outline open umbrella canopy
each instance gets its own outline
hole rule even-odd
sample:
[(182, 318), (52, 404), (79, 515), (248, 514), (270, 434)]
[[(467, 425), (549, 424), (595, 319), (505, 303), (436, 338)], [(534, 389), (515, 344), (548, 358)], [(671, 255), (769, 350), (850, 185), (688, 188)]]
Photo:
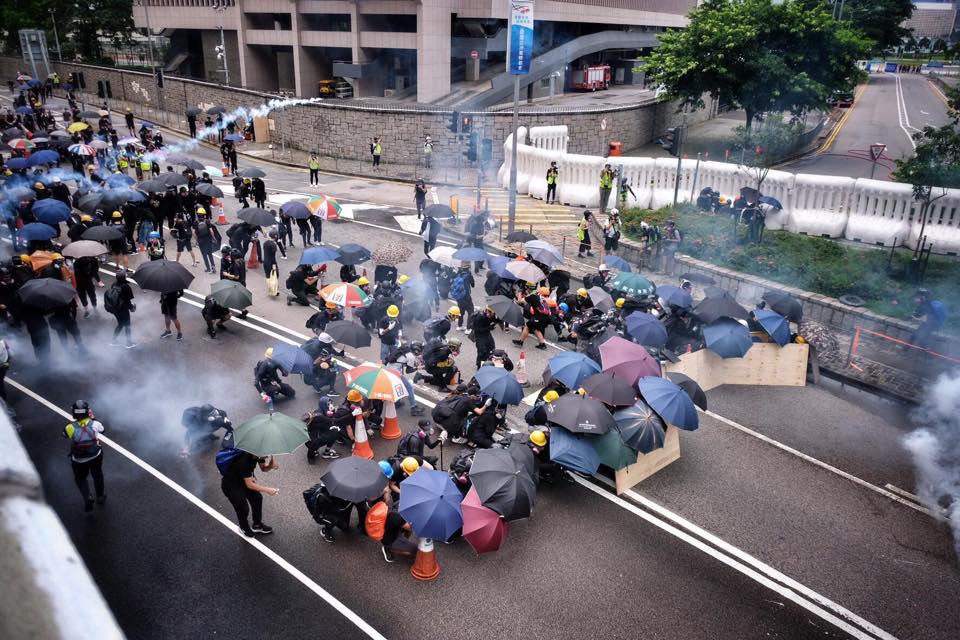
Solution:
[(261, 208), (255, 207), (248, 207), (240, 211), (237, 216), (241, 220), (256, 227), (268, 227), (277, 224), (273, 214)]
[(705, 411), (707, 410), (707, 398), (703, 389), (696, 381), (684, 374), (676, 372), (671, 372), (667, 374), (668, 378), (676, 384), (687, 393), (696, 406)]
[(483, 505), (475, 489), (471, 487), (461, 503), (461, 507), (463, 519), (463, 536), (478, 555), (498, 550), (504, 542), (509, 531), (509, 524), (495, 511)]
[(66, 127), (66, 129), (69, 133), (75, 133), (89, 128), (89, 124), (85, 122), (75, 122)]
[(200, 183), (196, 185), (196, 191), (202, 195), (214, 198), (222, 198), (224, 195), (223, 191), (215, 185), (208, 183)]
[(475, 247), (462, 247), (454, 252), (452, 255), (453, 260), (480, 262), (487, 260), (489, 256), (483, 249)]
[(328, 467), (321, 479), (330, 494), (335, 497), (350, 502), (360, 502), (380, 496), (388, 481), (375, 461), (356, 456), (350, 456), (333, 461)]
[(584, 380), (580, 385), (588, 397), (611, 406), (625, 406), (633, 404), (637, 397), (637, 392), (631, 384), (621, 378), (614, 377), (612, 373), (597, 373)]
[(343, 373), (347, 387), (358, 391), (367, 399), (395, 402), (408, 395), (407, 390), (398, 372), (370, 362), (366, 362)]
[(599, 346), (603, 370), (623, 379), (633, 386), (639, 378), (646, 376), (659, 376), (661, 372), (660, 364), (651, 356), (644, 347), (618, 336), (613, 336)]
[(639, 453), (647, 454), (656, 449), (663, 447), (665, 436), (666, 425), (661, 417), (643, 400), (638, 400), (634, 405), (615, 411), (613, 416), (620, 434), (626, 446)]
[(300, 420), (278, 412), (269, 414), (260, 414), (243, 423), (234, 430), (234, 443), (235, 447), (259, 457), (291, 453), (310, 439), (305, 424)]
[(505, 264), (503, 269), (517, 280), (534, 283), (541, 281), (546, 277), (543, 271), (535, 265), (529, 262), (522, 260), (512, 260)]
[(360, 245), (352, 243), (343, 244), (339, 249), (341, 256), (335, 260), (344, 265), (355, 265), (363, 263), (370, 259), (371, 255), (370, 251), (366, 248)]
[(410, 524), (416, 534), (421, 537), (447, 540), (463, 526), (463, 519), (460, 505), (462, 496), (459, 490), (453, 483), (448, 473), (422, 468), (401, 482), (401, 492), (399, 506), (400, 515)]
[(768, 335), (778, 344), (782, 346), (790, 342), (791, 336), (790, 328), (788, 320), (782, 315), (773, 310), (765, 309), (755, 309), (753, 312), (754, 317)]
[(603, 312), (606, 312), (610, 310), (614, 307), (614, 302), (610, 294), (599, 286), (595, 286), (588, 289), (588, 294), (593, 306)]
[(34, 202), (32, 206), (31, 211), (38, 221), (47, 224), (54, 225), (63, 222), (69, 218), (71, 210), (69, 206), (60, 200), (53, 198), (48, 198)]
[(803, 318), (803, 310), (802, 305), (799, 300), (788, 294), (780, 292), (772, 291), (764, 294), (762, 298), (767, 304), (769, 308), (785, 317), (790, 321), (795, 322), (799, 324)]
[(427, 254), (430, 259), (442, 265), (454, 268), (459, 267), (461, 261), (453, 258), (453, 254), (456, 253), (456, 249), (448, 246), (437, 246)]
[(695, 405), (689, 396), (677, 385), (666, 378), (658, 377), (643, 377), (637, 383), (643, 400), (668, 423), (682, 429), (692, 431), (697, 429), (699, 425), (699, 420)]
[(7, 141), (7, 145), (12, 149), (23, 151), (28, 151), (33, 149), (36, 147), (35, 143), (28, 139), (24, 138), (18, 138)]
[(171, 171), (166, 171), (168, 172), (161, 173), (156, 179), (163, 183), (169, 187), (184, 186), (189, 182), (186, 177), (179, 173)]
[(139, 183), (136, 189), (149, 193), (165, 193), (168, 189), (168, 185), (164, 182), (158, 179), (150, 179)]
[(12, 170), (22, 170), (32, 166), (30, 159), (21, 157), (17, 157), (7, 160), (4, 164), (6, 167)]
[(601, 366), (583, 353), (566, 351), (551, 357), (548, 363), (548, 369), (550, 376), (557, 379), (570, 389), (577, 389), (584, 380), (592, 375), (601, 371)]
[(47, 224), (39, 223), (29, 223), (20, 228), (17, 232), (17, 237), (23, 241), (34, 241), (49, 240), (53, 238), (57, 233), (56, 229)]
[(524, 243), (538, 239), (536, 235), (526, 231), (515, 231), (510, 233), (505, 237), (505, 241), (511, 243)]
[(163, 259), (150, 261), (139, 266), (134, 274), (134, 278), (139, 286), (143, 289), (151, 290), (163, 293), (169, 293), (186, 289), (195, 277), (184, 266), (179, 263)]
[[(239, 134), (234, 133), (232, 134), (228, 134), (224, 136), (223, 140), (230, 142), (241, 142), (244, 140), (243, 136)], [(247, 177), (253, 177), (248, 175)], [(259, 177), (264, 177), (262, 176), (256, 176)]]
[(68, 304), (76, 296), (76, 292), (69, 283), (53, 278), (39, 278), (28, 281), (18, 289), (16, 295), (24, 305), (38, 308), (45, 311)]
[(36, 193), (33, 189), (26, 187), (20, 186), (18, 187), (13, 187), (4, 189), (4, 193), (9, 201), (14, 202), (26, 202), (36, 200)]
[(342, 208), (338, 201), (332, 196), (322, 194), (308, 199), (306, 206), (312, 215), (316, 216), (324, 220), (328, 220), (332, 217), (336, 218), (341, 213)]
[(768, 205), (776, 209), (781, 210), (783, 209), (783, 207), (779, 200), (771, 196), (760, 196), (757, 203)]
[(141, 202), (146, 200), (146, 195), (140, 191), (127, 188), (115, 188), (102, 192), (98, 207), (107, 210), (116, 210), (120, 208), (128, 202)]
[(71, 243), (62, 251), (62, 255), (73, 258), (90, 257), (95, 257), (106, 254), (108, 250), (102, 243), (89, 240), (79, 240)]
[(572, 433), (562, 428), (551, 429), (549, 451), (551, 460), (564, 467), (583, 474), (592, 475), (596, 473), (601, 463), (600, 455), (591, 443), (592, 437)]
[(115, 188), (128, 187), (136, 183), (136, 181), (133, 177), (120, 173), (113, 173), (106, 177), (106, 182), (109, 188)]
[(330, 322), (326, 328), (326, 333), (330, 335), (337, 342), (353, 348), (358, 348), (370, 346), (371, 342), (371, 336), (364, 327), (356, 323), (344, 320)]
[(271, 347), (272, 351), (271, 359), (285, 371), (289, 373), (300, 374), (311, 373), (314, 359), (305, 351), (299, 347), (281, 342), (275, 344)]
[(614, 277), (610, 284), (611, 290), (618, 291), (630, 296), (642, 296), (651, 295), (656, 292), (656, 286), (651, 282), (640, 274), (627, 272), (621, 272)]
[(490, 365), (484, 365), (477, 370), (474, 377), (479, 385), (481, 392), (490, 397), (500, 404), (507, 404), (518, 405), (522, 400), (524, 396), (523, 388), (512, 373), (503, 368)]
[(343, 282), (330, 284), (320, 290), (320, 297), (326, 301), (330, 302), (342, 307), (355, 308), (363, 307), (368, 305), (370, 301), (369, 296), (359, 287), (353, 284)]
[(631, 266), (627, 261), (620, 257), (615, 255), (608, 255), (604, 257), (604, 262), (609, 268), (617, 270), (621, 272), (632, 272)]
[(453, 217), (454, 215), (452, 208), (444, 204), (433, 204), (426, 207), (423, 215), (437, 219), (444, 219)]
[(734, 320), (727, 317), (722, 317), (703, 327), (703, 334), (706, 348), (723, 358), (736, 358), (743, 357), (751, 347), (753, 343), (747, 327)]
[(625, 321), (627, 332), (632, 338), (642, 345), (655, 348), (663, 347), (666, 343), (668, 338), (666, 329), (663, 323), (656, 317), (651, 314), (641, 311), (635, 311), (628, 315)]
[(691, 294), (677, 286), (671, 285), (664, 285), (657, 288), (657, 294), (664, 306), (677, 306), (683, 308), (689, 308), (693, 307), (693, 300)]
[(311, 216), (311, 212), (306, 205), (306, 203), (301, 201), (289, 201), (281, 205), (280, 210), (283, 214), (298, 220), (303, 219), (307, 219)]
[(246, 178), (262, 178), (266, 177), (266, 173), (262, 170), (256, 167), (246, 167), (248, 168), (241, 169), (236, 172), (239, 177)]
[(223, 173), (221, 169), (217, 167), (209, 165), (204, 166), (204, 170), (209, 176), (214, 177), (223, 177)]
[(607, 432), (615, 423), (610, 412), (600, 401), (582, 396), (577, 393), (567, 393), (551, 403), (544, 404), (548, 421), (561, 426), (573, 433), (600, 434)]
[(709, 297), (705, 298), (694, 307), (694, 313), (703, 323), (711, 323), (721, 318), (748, 319), (748, 311), (730, 297), (723, 296), (721, 297)]
[(524, 249), (529, 257), (550, 267), (551, 268), (564, 262), (564, 257), (562, 251), (550, 243), (540, 240), (532, 240), (524, 243)]
[(308, 248), (301, 254), (300, 264), (308, 264), (312, 265), (334, 260), (340, 257), (340, 251), (329, 247), (321, 246)]
[(176, 156), (174, 160), (172, 155), (166, 159), (169, 162), (176, 165), (183, 166), (194, 171), (201, 171), (204, 169), (204, 165), (200, 162), (192, 158), (185, 156)]
[(215, 105), (207, 109), (205, 113), (212, 115), (225, 114), (228, 110), (224, 107), (219, 105)]
[(470, 471), (470, 478), (481, 503), (499, 514), (508, 522), (529, 517), (534, 507), (536, 488), (533, 478), (526, 468), (518, 466), (517, 462), (506, 449), (483, 449), (476, 452)]
[(513, 300), (502, 295), (498, 295), (487, 299), (486, 306), (490, 307), (496, 317), (501, 321), (516, 327), (522, 327), (525, 322), (522, 308)]
[(87, 110), (80, 111), (77, 115), (82, 118), (99, 118), (100, 114), (98, 110), (86, 109)]
[(198, 107), (190, 107), (185, 110), (185, 114), (188, 116), (195, 116), (199, 114), (203, 113), (203, 109)]
[(601, 463), (615, 470), (620, 470), (637, 462), (637, 451), (627, 446), (619, 429), (615, 426), (604, 434), (591, 438), (590, 443), (598, 454)]
[(71, 153), (78, 156), (85, 156), (87, 157), (96, 155), (97, 149), (91, 145), (81, 143), (73, 144), (66, 148)]
[(85, 240), (90, 240), (103, 242), (104, 241), (118, 240), (124, 237), (122, 227), (118, 226), (99, 225), (88, 228), (80, 237)]
[(34, 166), (41, 164), (54, 164), (58, 162), (60, 158), (59, 154), (55, 151), (46, 149), (44, 150), (38, 151), (32, 154), (30, 159), (31, 161), (31, 165)]
[(210, 288), (211, 294), (214, 300), (220, 305), (228, 308), (241, 309), (248, 307), (252, 304), (252, 292), (238, 282), (226, 280), (221, 280), (211, 284)]

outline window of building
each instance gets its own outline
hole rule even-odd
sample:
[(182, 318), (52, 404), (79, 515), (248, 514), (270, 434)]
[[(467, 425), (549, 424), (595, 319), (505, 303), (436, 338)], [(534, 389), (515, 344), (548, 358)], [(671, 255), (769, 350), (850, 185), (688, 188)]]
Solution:
[(363, 31), (417, 33), (417, 22), (416, 15), (410, 14), (360, 14), (360, 21)]
[(249, 29), (266, 30), (292, 30), (292, 19), (290, 13), (260, 13), (246, 12), (244, 15)]
[(300, 18), (303, 30), (312, 31), (326, 31), (349, 32), (351, 29), (351, 18), (350, 14), (301, 14)]

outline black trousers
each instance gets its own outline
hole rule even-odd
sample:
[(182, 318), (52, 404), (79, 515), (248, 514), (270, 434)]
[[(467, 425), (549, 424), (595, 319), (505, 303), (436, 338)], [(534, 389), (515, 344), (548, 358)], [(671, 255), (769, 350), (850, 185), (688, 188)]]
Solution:
[(88, 502), (92, 500), (88, 479), (92, 475), (96, 497), (104, 496), (104, 479), (102, 469), (102, 463), (103, 455), (102, 453), (93, 459), (85, 462), (71, 461), (75, 482), (84, 500)]
[(311, 185), (319, 183), (318, 173), (319, 175), (319, 169), (309, 169), (310, 179), (310, 183)]
[(556, 200), (556, 183), (547, 185), (546, 202), (549, 203)]
[(245, 486), (241, 486), (222, 480), (221, 487), (223, 492), (235, 510), (240, 527), (245, 530), (249, 528), (248, 516), (252, 507), (253, 523), (257, 524), (262, 523), (262, 514), (263, 498), (260, 493), (249, 489)]

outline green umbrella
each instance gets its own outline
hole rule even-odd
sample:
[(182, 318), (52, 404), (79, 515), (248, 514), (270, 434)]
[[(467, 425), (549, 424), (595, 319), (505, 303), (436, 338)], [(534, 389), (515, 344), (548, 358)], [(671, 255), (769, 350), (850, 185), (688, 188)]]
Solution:
[(589, 437), (593, 447), (599, 455), (601, 463), (615, 470), (619, 470), (637, 462), (638, 457), (637, 452), (629, 448), (624, 442), (619, 429), (612, 428), (602, 435)]
[(310, 439), (305, 424), (300, 420), (288, 416), (282, 413), (275, 413), (258, 415), (245, 422), (234, 430), (235, 447), (259, 457), (291, 453)]
[(252, 305), (252, 293), (238, 282), (227, 280), (220, 280), (211, 285), (211, 294), (215, 301), (222, 306), (235, 309), (243, 309)]
[(608, 288), (613, 291), (619, 291), (630, 296), (637, 296), (652, 295), (656, 290), (656, 286), (644, 277), (636, 273), (622, 272), (613, 278)]

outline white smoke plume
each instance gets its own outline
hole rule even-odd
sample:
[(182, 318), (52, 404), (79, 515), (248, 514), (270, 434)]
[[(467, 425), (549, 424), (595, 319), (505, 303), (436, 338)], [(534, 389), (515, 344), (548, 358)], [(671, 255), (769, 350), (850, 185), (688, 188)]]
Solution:
[(914, 414), (914, 420), (920, 427), (904, 437), (904, 445), (911, 452), (917, 473), (917, 493), (923, 502), (934, 512), (945, 511), (953, 532), (956, 551), (960, 557), (960, 371), (939, 376), (923, 404)]

